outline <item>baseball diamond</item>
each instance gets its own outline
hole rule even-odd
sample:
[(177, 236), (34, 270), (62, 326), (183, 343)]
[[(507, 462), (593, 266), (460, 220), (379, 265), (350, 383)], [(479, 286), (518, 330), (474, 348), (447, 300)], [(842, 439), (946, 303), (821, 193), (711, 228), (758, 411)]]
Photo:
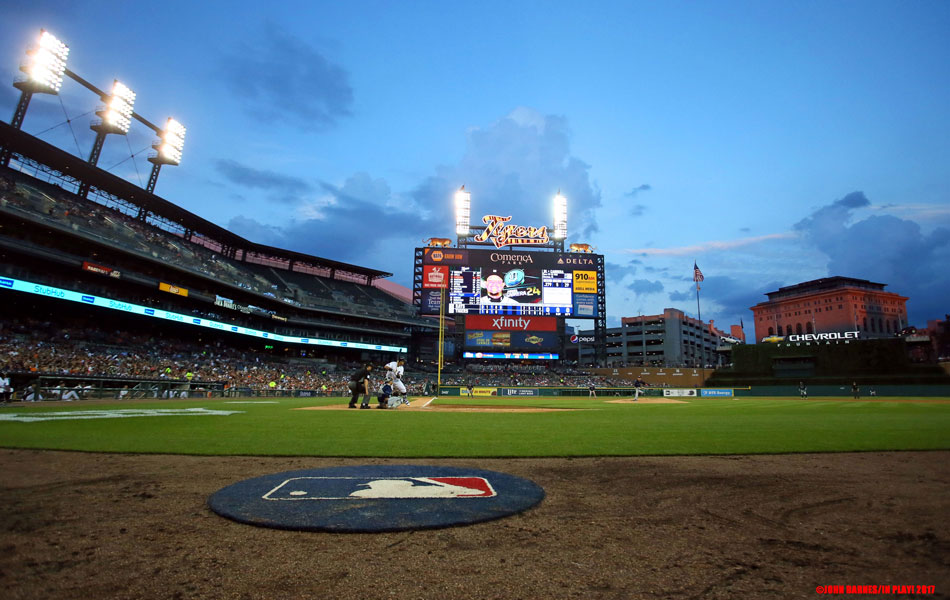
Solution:
[(30, 0), (0, 7), (0, 149), (0, 600), (505, 600), (810, 599), (820, 597), (950, 598), (950, 217), (946, 157), (950, 155), (950, 3), (748, 3), (554, 2), (434, 3), (224, 2), (91, 4)]

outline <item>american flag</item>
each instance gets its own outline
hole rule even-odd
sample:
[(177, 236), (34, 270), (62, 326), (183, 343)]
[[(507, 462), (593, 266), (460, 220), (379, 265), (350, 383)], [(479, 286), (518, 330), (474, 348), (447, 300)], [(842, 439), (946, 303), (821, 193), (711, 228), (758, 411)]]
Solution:
[(703, 274), (694, 260), (694, 274), (693, 281), (698, 283), (704, 281), (704, 277)]

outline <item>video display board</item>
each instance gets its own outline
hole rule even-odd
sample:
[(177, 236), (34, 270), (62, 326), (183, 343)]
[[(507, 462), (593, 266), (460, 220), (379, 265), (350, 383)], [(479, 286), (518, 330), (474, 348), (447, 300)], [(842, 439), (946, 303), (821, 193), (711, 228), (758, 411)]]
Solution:
[(503, 350), (512, 349), (536, 350), (547, 349), (556, 349), (558, 345), (558, 337), (556, 332), (510, 331), (500, 331), (466, 330), (465, 348), (470, 348)]
[(436, 314), (438, 310), (441, 294), (446, 296), (446, 313), (450, 315), (494, 315), (572, 317), (592, 318), (598, 316), (596, 299), (598, 272), (594, 255), (581, 253), (530, 252), (504, 250), (456, 249), (425, 248), (423, 258), (423, 286), (421, 298), (422, 314)]

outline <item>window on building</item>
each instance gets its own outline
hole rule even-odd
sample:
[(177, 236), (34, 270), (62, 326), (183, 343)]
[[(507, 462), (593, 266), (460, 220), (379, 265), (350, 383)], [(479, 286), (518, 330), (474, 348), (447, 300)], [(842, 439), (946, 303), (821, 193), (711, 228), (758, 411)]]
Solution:
[(775, 335), (774, 333), (774, 329), (771, 327), (769, 327), (768, 330), (768, 336), (772, 337), (771, 336)]
[(796, 334), (801, 335), (803, 332), (803, 328), (801, 323), (800, 322), (796, 324)]
[(790, 336), (791, 334), (792, 336), (792, 328), (790, 324), (786, 326), (786, 335)]
[(864, 317), (863, 320), (863, 330), (866, 331), (868, 330), (868, 326), (867, 317)]
[(807, 322), (806, 325), (806, 333), (810, 334), (814, 333), (813, 329), (812, 324), (811, 322)]

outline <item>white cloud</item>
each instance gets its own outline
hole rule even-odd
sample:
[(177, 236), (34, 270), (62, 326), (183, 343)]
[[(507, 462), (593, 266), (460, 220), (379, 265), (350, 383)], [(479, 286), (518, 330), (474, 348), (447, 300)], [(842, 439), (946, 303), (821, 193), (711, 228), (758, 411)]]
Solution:
[(786, 232), (731, 240), (717, 241), (711, 241), (696, 245), (668, 248), (647, 248), (618, 250), (622, 253), (652, 256), (683, 256), (694, 255), (712, 251), (729, 250), (768, 241), (795, 238), (800, 235), (795, 232)]

